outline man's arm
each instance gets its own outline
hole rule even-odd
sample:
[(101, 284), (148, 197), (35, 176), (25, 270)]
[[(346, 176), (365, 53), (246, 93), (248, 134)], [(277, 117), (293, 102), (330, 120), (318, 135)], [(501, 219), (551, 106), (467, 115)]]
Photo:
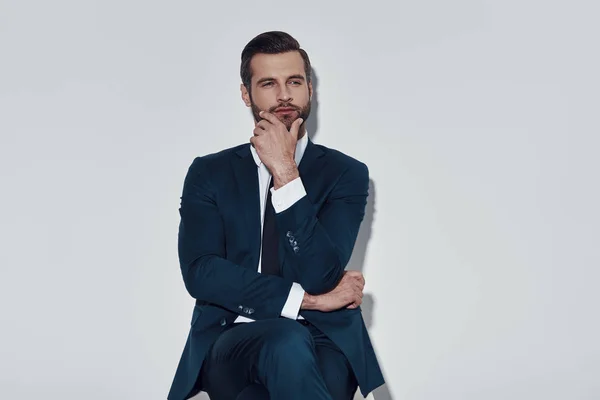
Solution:
[(365, 283), (363, 275), (358, 271), (345, 271), (341, 280), (331, 292), (319, 295), (311, 295), (305, 292), (300, 308), (306, 310), (316, 310), (324, 312), (328, 312), (338, 310), (342, 308), (354, 309), (360, 306), (362, 302), (364, 285)]
[[(315, 295), (326, 293), (334, 289), (341, 279), (352, 252), (365, 211), (368, 194), (369, 174), (365, 164), (355, 162), (343, 173), (326, 202), (318, 213), (315, 207), (306, 195), (284, 210), (278, 209), (275, 190), (273, 196), (280, 239), (284, 241), (286, 252), (299, 261), (295, 265), (302, 287), (309, 293)], [(288, 184), (302, 183), (299, 178)]]
[[(256, 319), (274, 318), (279, 317), (290, 292), (292, 283), (277, 276), (260, 274), (255, 269), (245, 268), (225, 259), (225, 238), (223, 222), (217, 208), (215, 193), (211, 184), (205, 158), (196, 158), (190, 167), (185, 179), (179, 212), (181, 217), (179, 228), (178, 248), (181, 271), (186, 288), (192, 297), (221, 306), (231, 311)], [(243, 313), (243, 309), (252, 310), (251, 314)]]
[(365, 164), (353, 161), (342, 174), (330, 195), (318, 214), (316, 208), (305, 193), (302, 185), (304, 195), (292, 205), (283, 209), (277, 205), (277, 190), (284, 188), (288, 185), (297, 186), (301, 181), (294, 157), (300, 127), (303, 121), (300, 117), (294, 121), (289, 129), (273, 114), (261, 110), (260, 115), (263, 119), (257, 122), (251, 142), (255, 148), (261, 160), (271, 172), (274, 180), (273, 201), (280, 240), (284, 240), (286, 251), (298, 260), (297, 266), (301, 286), (310, 294), (316, 295), (326, 293), (335, 288), (342, 278), (345, 267), (350, 258), (364, 214), (368, 192), (368, 170)]

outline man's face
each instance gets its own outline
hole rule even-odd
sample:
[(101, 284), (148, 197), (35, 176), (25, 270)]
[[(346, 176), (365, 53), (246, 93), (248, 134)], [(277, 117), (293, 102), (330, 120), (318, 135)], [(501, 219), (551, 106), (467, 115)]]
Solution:
[[(307, 83), (304, 68), (304, 62), (299, 52), (293, 51), (279, 54), (258, 54), (253, 57), (250, 64), (252, 73), (251, 88), (250, 92), (242, 83), (241, 88), (242, 98), (247, 106), (251, 107), (256, 123), (261, 120), (259, 111), (267, 111), (274, 114), (289, 130), (292, 124), (298, 117), (306, 121), (310, 113), (311, 103), (310, 98), (312, 94), (312, 84)], [(302, 125), (299, 135), (303, 134), (304, 130)]]

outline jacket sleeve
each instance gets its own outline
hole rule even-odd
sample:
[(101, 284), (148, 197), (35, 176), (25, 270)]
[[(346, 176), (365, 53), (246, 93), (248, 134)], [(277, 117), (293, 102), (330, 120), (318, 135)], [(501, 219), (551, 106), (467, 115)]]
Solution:
[(307, 293), (315, 295), (325, 293), (333, 289), (339, 281), (350, 258), (364, 215), (368, 195), (369, 175), (367, 165), (355, 161), (341, 176), (319, 211), (306, 195), (276, 216), (279, 231), (287, 252), (299, 262), (293, 264), (302, 286)]
[(212, 186), (206, 158), (200, 157), (194, 160), (186, 175), (181, 199), (178, 241), (178, 251), (181, 271), (186, 288), (190, 295), (196, 299), (215, 304), (242, 315), (255, 319), (276, 318), (280, 315), (293, 283), (277, 276), (262, 275), (255, 270), (238, 265), (226, 259), (226, 252), (224, 228), (216, 200), (216, 193)]

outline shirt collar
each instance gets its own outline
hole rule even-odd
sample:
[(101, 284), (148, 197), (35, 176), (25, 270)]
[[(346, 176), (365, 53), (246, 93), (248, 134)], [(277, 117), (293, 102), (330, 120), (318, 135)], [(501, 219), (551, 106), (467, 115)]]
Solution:
[[(295, 155), (295, 161), (296, 165), (299, 165), (304, 153), (308, 143), (308, 132), (305, 131), (305, 135), (297, 141)], [(259, 167), (262, 165), (262, 161), (260, 159), (254, 146), (250, 145), (250, 149), (254, 160), (257, 166)]]

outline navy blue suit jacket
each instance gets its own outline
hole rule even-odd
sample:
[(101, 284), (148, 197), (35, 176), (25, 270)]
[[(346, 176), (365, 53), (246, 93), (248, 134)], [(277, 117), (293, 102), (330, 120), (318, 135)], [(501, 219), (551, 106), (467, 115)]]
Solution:
[[(297, 282), (310, 294), (321, 294), (332, 290), (338, 283), (350, 258), (364, 215), (368, 193), (369, 177), (366, 165), (338, 151), (312, 143), (310, 139), (298, 168), (307, 195), (276, 216), (279, 238), (279, 254), (282, 276), (262, 275), (257, 270), (259, 259), (261, 231), (258, 172), (250, 150), (250, 143), (194, 159), (187, 173), (181, 198), (178, 246), (181, 271), (186, 288), (195, 301), (189, 335), (168, 396), (168, 400), (183, 400), (195, 395), (192, 391), (208, 349), (218, 336), (240, 315), (257, 320), (279, 317), (293, 282)], [(332, 312), (302, 310), (300, 314), (327, 335), (346, 354), (364, 396), (384, 382), (360, 309), (344, 309)], [(294, 238), (296, 245), (290, 244), (289, 236)]]

